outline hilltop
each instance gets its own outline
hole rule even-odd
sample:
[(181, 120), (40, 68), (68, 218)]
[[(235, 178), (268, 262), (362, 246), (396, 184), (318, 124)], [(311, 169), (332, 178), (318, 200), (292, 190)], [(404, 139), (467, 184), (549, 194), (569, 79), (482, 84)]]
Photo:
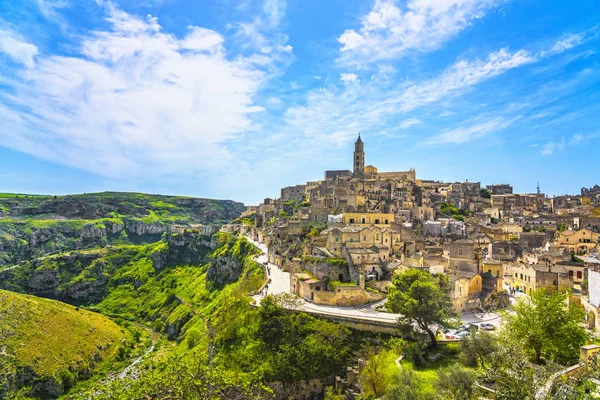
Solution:
[(92, 372), (104, 364), (115, 360), (124, 354), (126, 345), (132, 344), (132, 334), (105, 316), (52, 300), (0, 290), (0, 360), (0, 398), (4, 397), (3, 393), (12, 393), (21, 388), (21, 394), (39, 397), (54, 397), (63, 393), (77, 381), (88, 378)]
[(61, 196), (10, 194), (0, 194), (0, 268), (45, 255), (76, 249), (100, 248), (110, 244), (117, 245), (151, 243), (160, 240), (163, 234), (199, 225), (209, 227), (236, 219), (244, 208), (244, 204), (228, 200), (218, 200), (173, 196), (152, 195), (137, 193), (104, 192), (88, 194)]
[(102, 192), (59, 196), (16, 194), (0, 194), (0, 218), (13, 219), (59, 220), (63, 219), (78, 220), (91, 220), (107, 218), (138, 218), (146, 222), (165, 221), (170, 221), (174, 223), (195, 223), (206, 224), (227, 222), (237, 217), (244, 208), (244, 204), (228, 200), (219, 200), (178, 196), (155, 195), (139, 193), (119, 192)]

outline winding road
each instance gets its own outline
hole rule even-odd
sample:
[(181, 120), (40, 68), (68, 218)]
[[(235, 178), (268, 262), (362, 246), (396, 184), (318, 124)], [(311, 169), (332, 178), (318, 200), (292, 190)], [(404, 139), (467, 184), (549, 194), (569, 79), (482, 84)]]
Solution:
[[(378, 306), (385, 302), (385, 300), (379, 302), (351, 307), (343, 306), (338, 306), (318, 305), (302, 299), (303, 302), (301, 310), (308, 313), (318, 315), (342, 317), (355, 320), (358, 322), (366, 320), (394, 324), (400, 315), (375, 310)], [(266, 294), (290, 293), (290, 274), (281, 270), (274, 264), (268, 263), (271, 281), (268, 286)], [(484, 322), (490, 323), (498, 327), (500, 324), (500, 316), (495, 313), (464, 313), (461, 317), (464, 323), (473, 323), (478, 324)], [(261, 250), (262, 254), (255, 257), (255, 260), (261, 264), (267, 261), (267, 246), (262, 243), (258, 242), (246, 237), (250, 242)], [(252, 296), (258, 306), (265, 294)]]

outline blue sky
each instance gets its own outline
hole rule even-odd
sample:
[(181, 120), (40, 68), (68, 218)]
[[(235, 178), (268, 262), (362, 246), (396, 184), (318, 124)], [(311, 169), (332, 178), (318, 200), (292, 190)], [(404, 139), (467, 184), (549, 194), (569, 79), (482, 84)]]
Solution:
[(418, 178), (451, 181), (480, 181), (484, 184), (511, 183), (518, 192), (534, 192), (538, 181), (545, 194), (578, 193), (581, 187), (600, 183), (600, 4), (595, 0), (564, 1), (512, 0), (392, 0), (380, 1), (238, 0), (205, 1), (191, 0), (22, 0), (0, 2), (0, 191), (59, 194), (115, 190), (235, 199), (250, 204), (278, 195), (280, 187), (322, 178), (325, 169), (351, 169), (353, 142), (360, 131), (366, 146), (366, 162), (384, 171), (416, 169)]

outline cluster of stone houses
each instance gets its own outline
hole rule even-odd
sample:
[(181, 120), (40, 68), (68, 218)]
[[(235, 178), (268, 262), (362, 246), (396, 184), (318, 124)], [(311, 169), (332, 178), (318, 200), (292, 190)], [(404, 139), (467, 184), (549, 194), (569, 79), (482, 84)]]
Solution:
[[(528, 293), (538, 289), (585, 291), (589, 286), (590, 298), (600, 285), (592, 255), (599, 253), (600, 213), (600, 188), (582, 189), (581, 196), (565, 196), (549, 198), (540, 193), (518, 195), (509, 184), (488, 185), (483, 191), (479, 182), (443, 182), (417, 179), (415, 170), (380, 173), (376, 167), (365, 164), (364, 144), (359, 135), (353, 157), (353, 170), (326, 170), (324, 179), (281, 189), (280, 199), (267, 199), (257, 207), (251, 207), (241, 216), (253, 218), (254, 226), (239, 226), (247, 233), (267, 244), (269, 260), (291, 272), (290, 286), (293, 292), (315, 303), (353, 305), (383, 298), (395, 274), (408, 268), (418, 268), (448, 275), (452, 284), (452, 297), (457, 311), (495, 307), (507, 290)], [(445, 203), (444, 210), (450, 205), (461, 213), (450, 215), (441, 211)]]

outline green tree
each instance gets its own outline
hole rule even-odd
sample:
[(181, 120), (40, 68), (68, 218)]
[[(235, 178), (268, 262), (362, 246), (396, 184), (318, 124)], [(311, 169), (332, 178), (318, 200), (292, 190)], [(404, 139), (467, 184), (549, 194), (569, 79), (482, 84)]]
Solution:
[(387, 392), (383, 398), (385, 400), (426, 400), (431, 397), (423, 393), (422, 384), (415, 373), (411, 370), (403, 369), (395, 378), (392, 387)]
[(457, 364), (455, 364), (443, 370), (438, 370), (438, 380), (437, 385), (438, 391), (443, 399), (454, 400), (465, 400), (474, 399), (476, 395), (476, 376), (475, 372), (464, 368)]
[(491, 198), (491, 194), (486, 188), (482, 188), (481, 190), (480, 188), (480, 196), (483, 198), (487, 198), (487, 199)]
[(541, 370), (535, 370), (532, 365), (528, 362), (525, 350), (521, 347), (520, 343), (512, 341), (512, 339), (505, 337), (491, 358), (491, 368), (487, 369), (488, 374), (487, 379), (491, 381), (495, 382), (497, 388), (495, 398), (499, 400), (532, 400), (540, 386), (546, 381), (547, 375)]
[(360, 376), (361, 386), (367, 395), (373, 394), (377, 399), (384, 395), (387, 387), (387, 383), (385, 372), (385, 360), (384, 353), (375, 354), (371, 352), (367, 354), (368, 360)]
[(437, 347), (435, 326), (447, 327), (450, 319), (456, 315), (450, 295), (451, 287), (447, 276), (442, 274), (434, 276), (428, 272), (415, 269), (410, 270), (395, 276), (388, 298), (387, 306), (392, 312), (400, 314), (399, 324), (405, 326), (410, 325), (411, 327), (415, 325), (429, 335), (433, 347)]
[(195, 347), (200, 341), (202, 337), (202, 336), (201, 332), (197, 329), (195, 328), (191, 328), (186, 332), (185, 339), (189, 349), (191, 349)]
[(483, 368), (485, 369), (486, 363), (494, 352), (497, 351), (497, 340), (490, 333), (483, 331), (479, 331), (471, 338), (463, 338), (460, 343), (459, 347), (461, 352), (460, 357), (463, 362), (468, 366), (475, 367), (479, 364)]
[(522, 342), (526, 350), (531, 353), (537, 363), (541, 363), (543, 354), (549, 359), (564, 364), (578, 359), (580, 346), (588, 340), (588, 335), (580, 323), (583, 319), (582, 310), (578, 308), (567, 309), (566, 304), (566, 294), (556, 291), (550, 292), (542, 289), (534, 292), (530, 299), (520, 299), (514, 307), (514, 313), (506, 315), (505, 334), (513, 340)]
[(267, 347), (275, 351), (279, 346), (282, 337), (283, 329), (286, 324), (286, 312), (284, 308), (280, 306), (272, 295), (264, 297), (261, 301), (261, 306), (259, 309), (259, 333), (260, 337)]
[(565, 223), (561, 223), (559, 226), (558, 230), (561, 232), (565, 231), (566, 229), (566, 225)]
[(88, 392), (84, 392), (74, 395), (74, 399), (87, 399), (92, 398), (101, 400), (126, 399), (152, 399), (203, 400), (239, 398), (256, 399), (265, 398), (267, 394), (258, 384), (241, 377), (234, 377), (222, 368), (208, 366), (204, 357), (200, 359), (195, 357), (192, 360), (174, 357), (169, 357), (151, 362), (145, 369), (144, 373), (140, 374), (139, 379), (114, 379), (109, 382), (92, 387)]

